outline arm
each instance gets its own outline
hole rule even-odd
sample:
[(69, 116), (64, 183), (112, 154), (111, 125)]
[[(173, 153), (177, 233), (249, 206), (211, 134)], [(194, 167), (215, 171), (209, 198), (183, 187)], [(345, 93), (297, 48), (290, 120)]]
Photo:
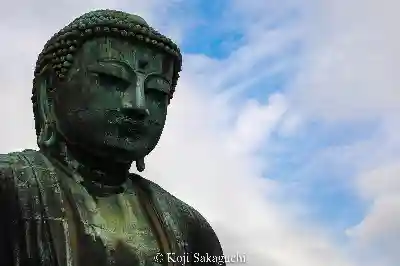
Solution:
[(5, 168), (0, 167), (0, 229), (0, 266), (9, 266), (14, 265), (13, 260), (13, 250), (11, 230), (11, 223), (10, 202), (9, 198), (12, 185), (12, 178), (13, 180), (12, 172)]
[(222, 248), (218, 238), (216, 234), (211, 226), (208, 222), (201, 214), (194, 210), (195, 214), (195, 220), (192, 226), (190, 236), (192, 244), (193, 242), (192, 259), (193, 265), (214, 266), (226, 266)]
[[(3, 216), (0, 220), (0, 266), (8, 266), (13, 265), (12, 259), (13, 255), (12, 257), (13, 252), (8, 228), (7, 224), (4, 221), (4, 217), (6, 217), (7, 216)], [(0, 212), (3, 212), (2, 208), (1, 210), (0, 208)]]

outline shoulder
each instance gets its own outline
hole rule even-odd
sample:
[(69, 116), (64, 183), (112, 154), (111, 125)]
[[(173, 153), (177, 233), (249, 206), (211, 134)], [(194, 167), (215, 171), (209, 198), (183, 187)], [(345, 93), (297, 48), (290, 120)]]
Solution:
[(0, 154), (0, 171), (5, 171), (3, 170), (9, 169), (13, 167), (18, 164), (19, 160), (19, 155), (18, 157), (19, 152), (14, 152), (12, 153), (4, 154)]
[(156, 193), (156, 197), (161, 197), (163, 201), (169, 202), (170, 207), (178, 211), (181, 218), (187, 226), (189, 241), (194, 244), (194, 248), (197, 252), (201, 253), (201, 252), (210, 254), (219, 255), (223, 254), (221, 246), (218, 238), (215, 232), (210, 224), (204, 216), (197, 210), (183, 201), (179, 199), (167, 191), (157, 184), (153, 182), (143, 178), (144, 182), (152, 189), (150, 190)]
[(28, 169), (32, 167), (28, 162), (30, 158), (34, 158), (40, 156), (40, 152), (32, 150), (25, 150), (20, 152), (14, 152), (6, 154), (0, 154), (0, 188), (3, 192), (6, 189), (10, 189), (20, 185), (15, 183), (19, 181), (24, 184), (29, 185), (28, 183), (34, 181), (28, 177), (30, 177)]
[(22, 150), (24, 151), (17, 152), (13, 152), (6, 154), (0, 154), (0, 172), (4, 174), (4, 172), (11, 170), (17, 171), (25, 169), (28, 166), (30, 166), (28, 162), (34, 158), (37, 158), (41, 156), (41, 154), (39, 151), (31, 150)]
[(15, 217), (17, 209), (18, 200), (21, 192), (20, 188), (26, 184), (29, 185), (29, 179), (25, 178), (24, 171), (25, 173), (26, 166), (20, 157), (21, 152), (14, 152), (12, 153), (4, 154), (0, 154), (0, 211), (4, 214), (5, 212), (7, 217)]
[(5, 154), (0, 154), (0, 186), (2, 190), (6, 187), (11, 184), (14, 178), (15, 174), (18, 169), (22, 169), (24, 166), (23, 162), (21, 161), (19, 156), (19, 152), (15, 152), (11, 153)]
[(6, 154), (0, 154), (0, 171), (11, 168), (14, 168), (19, 169), (25, 167), (26, 165), (23, 158), (32, 158), (40, 156), (41, 153), (39, 151), (31, 150), (22, 150), (24, 151), (17, 152), (13, 152)]
[(160, 201), (167, 202), (169, 206), (175, 209), (179, 210), (180, 215), (187, 219), (193, 220), (197, 220), (202, 222), (206, 222), (206, 219), (194, 208), (188, 204), (176, 197), (159, 185), (147, 179), (141, 177), (141, 181), (144, 185), (144, 187), (148, 188), (154, 196)]
[[(0, 240), (0, 257), (2, 257), (1, 265), (12, 265), (12, 249), (15, 245), (19, 245), (21, 239), (18, 237), (21, 230), (23, 230), (23, 220), (27, 218), (31, 218), (31, 212), (27, 212), (33, 205), (35, 201), (31, 201), (31, 195), (34, 195), (35, 190), (29, 189), (34, 183), (28, 170), (29, 166), (28, 166), (23, 159), (24, 156), (32, 156), (32, 153), (36, 153), (36, 151), (23, 151), (21, 152), (14, 152), (6, 154), (0, 154), (0, 210), (2, 217), (0, 220), (0, 235), (2, 236)], [(23, 256), (24, 252), (20, 254)]]
[(12, 167), (15, 162), (13, 157), (8, 155), (9, 154), (0, 154), (0, 194), (2, 201), (5, 194), (5, 192), (15, 187), (14, 182), (14, 174), (13, 167)]

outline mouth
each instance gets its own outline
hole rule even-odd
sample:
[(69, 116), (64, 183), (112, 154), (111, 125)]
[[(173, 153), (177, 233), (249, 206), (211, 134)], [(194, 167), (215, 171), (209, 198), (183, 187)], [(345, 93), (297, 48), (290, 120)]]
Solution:
[(119, 130), (118, 130), (122, 135), (127, 136), (136, 136), (145, 134), (147, 129), (144, 122), (135, 120), (131, 118), (123, 117), (121, 117), (114, 123), (118, 125)]

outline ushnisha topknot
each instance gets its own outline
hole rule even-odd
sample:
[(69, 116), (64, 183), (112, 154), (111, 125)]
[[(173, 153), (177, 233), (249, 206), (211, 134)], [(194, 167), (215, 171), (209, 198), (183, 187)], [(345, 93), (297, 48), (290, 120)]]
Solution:
[(36, 131), (39, 135), (42, 125), (42, 119), (39, 114), (37, 99), (36, 82), (39, 75), (46, 66), (51, 67), (59, 80), (63, 80), (73, 63), (75, 54), (84, 43), (91, 38), (109, 36), (131, 40), (137, 42), (141, 42), (161, 50), (171, 55), (174, 60), (174, 70), (171, 87), (170, 95), (170, 99), (172, 99), (182, 66), (182, 56), (178, 47), (172, 40), (161, 34), (151, 27), (148, 24), (144, 19), (139, 16), (120, 11), (107, 9), (105, 10), (97, 10), (86, 13), (77, 18), (54, 35), (48, 40), (38, 58), (35, 68), (33, 83), (32, 100)]

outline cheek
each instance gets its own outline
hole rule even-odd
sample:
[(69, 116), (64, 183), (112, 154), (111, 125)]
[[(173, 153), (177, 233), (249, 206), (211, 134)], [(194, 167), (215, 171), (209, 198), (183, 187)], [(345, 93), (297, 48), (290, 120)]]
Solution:
[(108, 90), (105, 90), (97, 85), (97, 83), (87, 76), (84, 80), (80, 75), (74, 75), (74, 78), (70, 79), (56, 94), (56, 105), (60, 112), (83, 112), (91, 110), (98, 113), (101, 110), (114, 109), (122, 103), (119, 95)]
[(99, 108), (96, 107), (97, 103), (92, 101), (92, 96), (75, 87), (69, 91), (65, 90), (59, 93), (56, 98), (54, 109), (59, 125), (64, 133), (73, 132), (80, 134), (84, 133), (87, 134), (90, 132), (97, 132), (102, 129), (99, 126), (103, 123), (98, 123), (104, 120), (104, 112), (100, 112)]
[(147, 106), (151, 115), (149, 118), (149, 120), (150, 120), (156, 124), (159, 124), (163, 126), (165, 122), (167, 113), (167, 105), (163, 103), (152, 101), (153, 102), (148, 102)]
[(84, 108), (90, 101), (90, 91), (87, 90), (88, 86), (85, 81), (81, 79), (80, 75), (76, 74), (73, 77), (56, 89), (56, 95), (55, 99), (57, 108), (61, 111), (71, 111), (71, 110)]
[(151, 136), (152, 139), (157, 142), (161, 135), (163, 131), (166, 119), (166, 112), (162, 112), (159, 110), (157, 110), (156, 113), (151, 114), (148, 121), (149, 125), (149, 132)]

